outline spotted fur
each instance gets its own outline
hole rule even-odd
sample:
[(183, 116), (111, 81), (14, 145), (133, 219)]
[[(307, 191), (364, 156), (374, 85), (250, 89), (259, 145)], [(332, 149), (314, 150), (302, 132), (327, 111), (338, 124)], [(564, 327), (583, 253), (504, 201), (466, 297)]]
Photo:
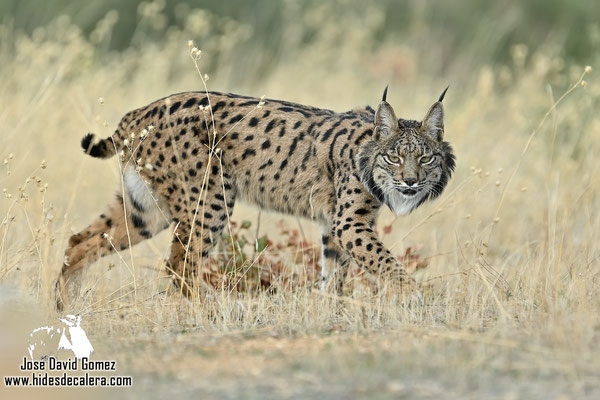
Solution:
[(423, 121), (398, 119), (384, 97), (376, 112), (369, 106), (343, 113), (277, 100), (265, 100), (225, 93), (186, 92), (164, 98), (126, 114), (113, 135), (98, 142), (90, 133), (81, 142), (86, 153), (94, 157), (105, 158), (118, 154), (121, 159), (125, 192), (90, 227), (71, 237), (57, 285), (57, 305), (61, 308), (71, 295), (69, 291), (80, 270), (98, 258), (117, 250), (123, 250), (173, 225), (174, 235), (167, 269), (174, 277), (175, 284), (186, 294), (191, 293), (200, 263), (221, 235), (236, 201), (241, 200), (255, 204), (264, 209), (311, 219), (323, 225), (324, 282), (331, 274), (332, 266), (338, 264), (333, 282), (339, 292), (349, 263), (353, 261), (373, 274), (395, 272), (402, 280), (410, 281), (402, 266), (377, 237), (374, 226), (377, 214), (383, 203), (399, 214), (410, 212), (427, 200), (437, 197), (446, 185), (454, 167), (454, 157), (450, 145), (443, 140), (443, 95), (430, 109)]

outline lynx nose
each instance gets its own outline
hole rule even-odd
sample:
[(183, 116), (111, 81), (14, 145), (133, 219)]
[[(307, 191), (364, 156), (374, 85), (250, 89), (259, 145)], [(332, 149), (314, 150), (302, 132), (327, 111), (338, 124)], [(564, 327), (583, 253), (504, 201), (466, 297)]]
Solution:
[(415, 178), (404, 178), (404, 182), (408, 187), (412, 186), (417, 183), (417, 179)]

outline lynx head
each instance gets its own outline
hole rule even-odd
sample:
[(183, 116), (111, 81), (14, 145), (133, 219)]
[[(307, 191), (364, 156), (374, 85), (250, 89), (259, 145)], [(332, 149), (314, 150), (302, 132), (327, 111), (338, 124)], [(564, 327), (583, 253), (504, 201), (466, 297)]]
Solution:
[(408, 214), (425, 201), (439, 196), (446, 186), (455, 166), (455, 158), (452, 148), (443, 138), (444, 130), (442, 101), (448, 88), (443, 92), (438, 101), (431, 106), (422, 121), (398, 119), (390, 105), (386, 100), (387, 86), (375, 115), (373, 139), (363, 144), (358, 155), (361, 181), (369, 192), (398, 215)]

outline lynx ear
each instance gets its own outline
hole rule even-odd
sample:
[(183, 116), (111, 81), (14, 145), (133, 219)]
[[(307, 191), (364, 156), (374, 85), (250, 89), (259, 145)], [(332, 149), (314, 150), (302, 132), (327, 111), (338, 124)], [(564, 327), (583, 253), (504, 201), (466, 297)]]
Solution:
[(424, 118), (422, 122), (422, 133), (429, 136), (437, 141), (441, 141), (443, 137), (444, 127), (444, 112), (443, 107), (441, 102), (435, 102), (431, 107)]
[(382, 135), (386, 136), (393, 132), (398, 126), (398, 120), (395, 115), (394, 111), (390, 104), (386, 102), (387, 92), (387, 85), (384, 91), (383, 98), (379, 105), (375, 115), (375, 127), (377, 132)]
[(428, 135), (437, 141), (441, 141), (443, 137), (444, 127), (444, 112), (442, 102), (448, 89), (448, 86), (442, 93), (438, 101), (432, 105), (422, 122), (422, 130), (424, 134)]

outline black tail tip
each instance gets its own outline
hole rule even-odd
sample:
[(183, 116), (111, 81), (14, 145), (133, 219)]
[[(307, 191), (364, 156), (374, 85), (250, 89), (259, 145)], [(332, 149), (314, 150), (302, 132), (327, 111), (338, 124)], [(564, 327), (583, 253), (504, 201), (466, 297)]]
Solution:
[(85, 152), (89, 154), (91, 145), (95, 135), (93, 133), (89, 133), (81, 139), (81, 146)]
[(89, 133), (85, 136), (84, 136), (81, 142), (81, 145), (85, 153), (93, 157), (98, 158), (106, 158), (113, 154), (107, 147), (106, 141), (101, 140), (97, 144), (93, 144), (95, 137), (94, 133)]

